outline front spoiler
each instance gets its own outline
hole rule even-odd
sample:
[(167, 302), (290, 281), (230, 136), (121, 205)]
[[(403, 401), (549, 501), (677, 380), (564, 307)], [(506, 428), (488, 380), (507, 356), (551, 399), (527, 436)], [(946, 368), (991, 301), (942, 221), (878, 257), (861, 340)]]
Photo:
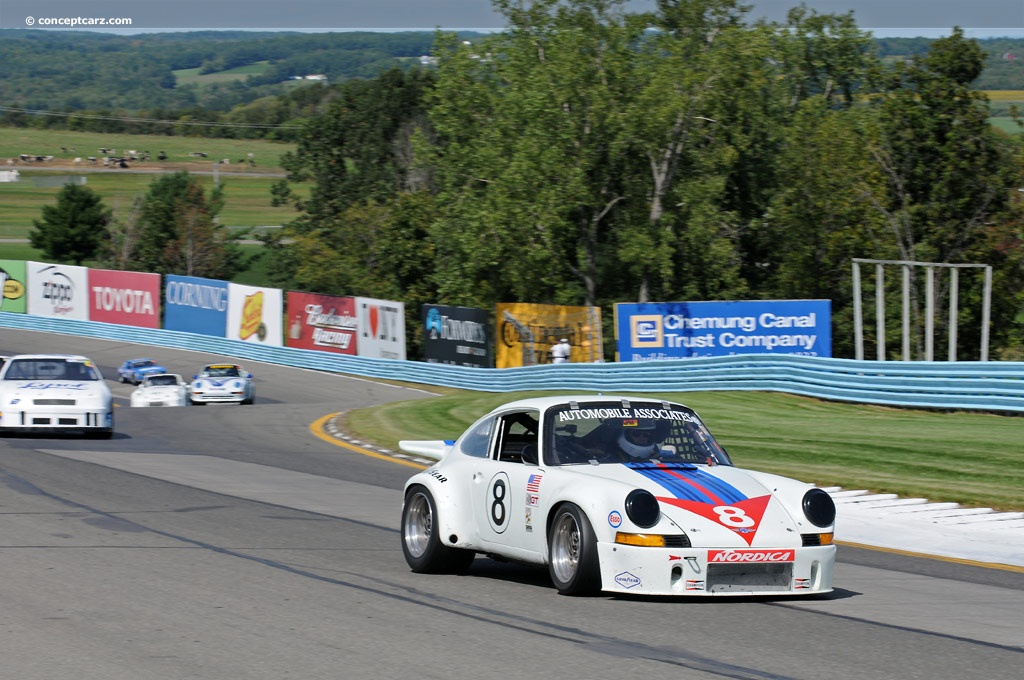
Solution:
[(709, 564), (709, 548), (661, 548), (632, 546), (609, 543), (598, 543), (598, 551), (601, 568), (602, 590), (607, 592), (665, 596), (752, 596), (809, 595), (831, 592), (836, 550), (834, 545), (783, 549), (779, 552), (767, 548), (763, 553), (792, 552), (794, 557), (790, 561), (717, 564)]

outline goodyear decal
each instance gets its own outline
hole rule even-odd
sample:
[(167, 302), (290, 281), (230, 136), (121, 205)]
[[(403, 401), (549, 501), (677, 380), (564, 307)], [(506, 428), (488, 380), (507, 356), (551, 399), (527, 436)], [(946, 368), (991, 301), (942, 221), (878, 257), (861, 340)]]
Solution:
[(704, 471), (689, 465), (668, 465), (661, 463), (638, 462), (624, 464), (665, 488), (676, 498), (701, 503), (711, 504), (716, 506), (731, 505), (746, 500), (747, 496), (731, 485)]

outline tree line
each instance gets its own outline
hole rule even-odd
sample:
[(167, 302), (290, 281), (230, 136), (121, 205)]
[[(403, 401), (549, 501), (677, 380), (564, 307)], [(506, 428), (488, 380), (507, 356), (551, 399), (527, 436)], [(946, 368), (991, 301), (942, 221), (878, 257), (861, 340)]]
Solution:
[[(1020, 142), (988, 125), (986, 97), (971, 88), (984, 69), (985, 52), (958, 29), (908, 60), (884, 61), (850, 14), (821, 14), (799, 6), (782, 23), (750, 22), (736, 0), (658, 0), (652, 13), (629, 13), (621, 0), (493, 0), (508, 29), (469, 43), (450, 33), (435, 36), (436, 69), (393, 70), (336, 87), (333, 100), (303, 126), (296, 151), (282, 161), (289, 177), (274, 187), (273, 201), (293, 203), (301, 217), (266, 238), (271, 283), (285, 289), (403, 300), (414, 319), (422, 302), (491, 308), (500, 301), (602, 306), (610, 340), (612, 303), (645, 301), (822, 298), (832, 300), (834, 356), (853, 357), (852, 258), (993, 265), (995, 272), (992, 330), (993, 358), (1020, 359), (1024, 328)], [(981, 286), (961, 285), (957, 321), (962, 358), (978, 355)], [(924, 348), (924, 283), (910, 281), (915, 359)], [(899, 321), (887, 325), (886, 345), (899, 351)], [(887, 310), (900, 314), (900, 291), (885, 290)], [(937, 307), (945, 310), (951, 286), (940, 281)], [(936, 333), (948, 331), (950, 318), (938, 319)], [(307, 196), (292, 191), (300, 181), (311, 188)]]

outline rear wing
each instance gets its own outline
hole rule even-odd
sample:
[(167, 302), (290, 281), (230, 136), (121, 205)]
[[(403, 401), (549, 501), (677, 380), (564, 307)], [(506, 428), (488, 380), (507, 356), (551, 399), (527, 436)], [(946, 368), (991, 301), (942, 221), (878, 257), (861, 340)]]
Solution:
[(399, 442), (399, 448), (405, 452), (437, 460), (444, 458), (452, 449), (454, 444), (454, 440), (403, 440)]

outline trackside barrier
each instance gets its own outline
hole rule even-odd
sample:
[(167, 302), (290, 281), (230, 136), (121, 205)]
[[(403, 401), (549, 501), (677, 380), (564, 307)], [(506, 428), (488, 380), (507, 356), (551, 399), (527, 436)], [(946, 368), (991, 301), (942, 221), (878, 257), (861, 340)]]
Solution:
[(511, 392), (537, 390), (592, 392), (774, 391), (832, 400), (931, 409), (1024, 412), (1024, 362), (933, 362), (871, 361), (763, 354), (648, 362), (543, 365), (502, 369), (473, 368), (409, 361), (358, 357), (286, 347), (272, 347), (192, 333), (0, 312), (0, 327), (81, 336), (187, 350), (320, 371), (489, 392)]

